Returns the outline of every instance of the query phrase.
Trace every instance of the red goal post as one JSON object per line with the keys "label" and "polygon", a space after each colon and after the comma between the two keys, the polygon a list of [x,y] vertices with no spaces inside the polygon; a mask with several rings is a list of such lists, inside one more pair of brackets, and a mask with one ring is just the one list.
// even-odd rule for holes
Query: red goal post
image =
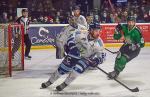
{"label": "red goal post", "polygon": [[12,76],[12,71],[15,70],[24,70],[24,29],[23,25],[19,24],[0,24],[0,76],[5,76],[3,77]]}

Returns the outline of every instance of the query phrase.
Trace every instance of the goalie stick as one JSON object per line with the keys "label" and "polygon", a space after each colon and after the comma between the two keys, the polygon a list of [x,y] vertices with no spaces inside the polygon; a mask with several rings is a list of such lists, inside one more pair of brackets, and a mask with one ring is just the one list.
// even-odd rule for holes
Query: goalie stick
{"label": "goalie stick", "polygon": [[54,43],[53,43],[50,41],[44,36],[41,36],[46,39],[50,45],[52,45],[55,49],[56,47],[55,43],[56,45],[55,40],[54,38]]}
{"label": "goalie stick", "polygon": [[[127,89],[132,92],[139,92],[139,91],[138,87],[132,89],[127,86],[115,78],[114,79],[114,80]],[[108,73],[99,67],[97,66],[98,69],[107,75],[108,75]]]}

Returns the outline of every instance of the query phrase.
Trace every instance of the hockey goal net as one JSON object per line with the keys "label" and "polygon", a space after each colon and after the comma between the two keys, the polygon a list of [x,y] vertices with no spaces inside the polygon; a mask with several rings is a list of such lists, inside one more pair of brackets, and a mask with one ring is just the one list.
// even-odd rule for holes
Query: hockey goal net
{"label": "hockey goal net", "polygon": [[23,38],[24,34],[24,29],[22,25],[16,24],[0,24],[0,77],[3,77],[12,76],[12,71],[15,70],[24,70],[24,36]]}

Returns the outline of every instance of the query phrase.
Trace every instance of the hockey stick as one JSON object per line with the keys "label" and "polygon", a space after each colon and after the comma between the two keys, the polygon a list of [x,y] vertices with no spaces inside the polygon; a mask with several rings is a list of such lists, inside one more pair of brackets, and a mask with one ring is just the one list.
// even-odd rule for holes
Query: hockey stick
{"label": "hockey stick", "polygon": [[[139,91],[138,87],[137,87],[133,89],[130,88],[115,78],[114,79],[114,80],[127,89],[132,92],[139,92]],[[108,75],[108,73],[99,67],[97,66],[98,69],[107,75]]]}
{"label": "hockey stick", "polygon": [[119,51],[114,52],[106,48],[104,49],[113,54],[118,54]]}

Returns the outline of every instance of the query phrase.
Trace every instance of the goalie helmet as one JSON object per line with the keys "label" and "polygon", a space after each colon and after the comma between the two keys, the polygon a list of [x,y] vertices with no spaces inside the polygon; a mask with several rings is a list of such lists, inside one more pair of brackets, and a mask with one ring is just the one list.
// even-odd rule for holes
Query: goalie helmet
{"label": "goalie helmet", "polygon": [[68,21],[71,26],[75,28],[79,27],[78,26],[77,24],[74,16],[69,17],[69,20]]}

